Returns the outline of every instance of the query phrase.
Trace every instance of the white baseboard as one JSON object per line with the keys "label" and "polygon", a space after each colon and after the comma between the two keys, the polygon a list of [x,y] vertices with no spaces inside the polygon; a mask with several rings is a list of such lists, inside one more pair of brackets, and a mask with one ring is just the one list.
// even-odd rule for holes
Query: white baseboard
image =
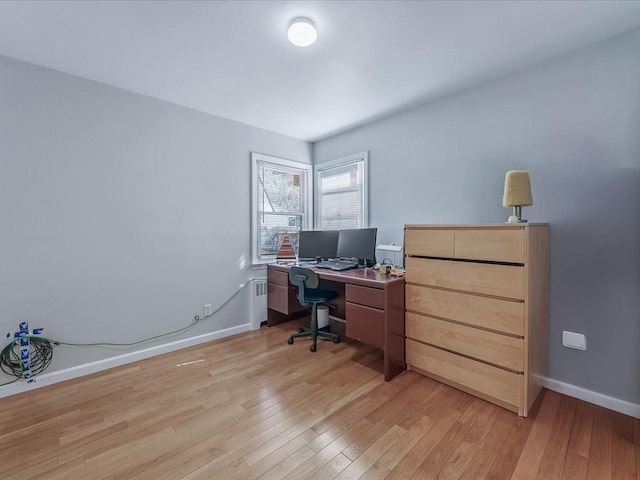
{"label": "white baseboard", "polygon": [[640,418],[640,405],[625,401],[576,386],[548,378],[545,378],[541,380],[543,386],[551,390],[591,403],[631,416],[636,418]]}
{"label": "white baseboard", "polygon": [[28,384],[23,378],[15,383],[0,388],[0,398],[20,393],[93,373],[166,353],[237,334],[251,330],[251,323],[242,325],[164,344],[85,364],[37,376],[34,382]]}

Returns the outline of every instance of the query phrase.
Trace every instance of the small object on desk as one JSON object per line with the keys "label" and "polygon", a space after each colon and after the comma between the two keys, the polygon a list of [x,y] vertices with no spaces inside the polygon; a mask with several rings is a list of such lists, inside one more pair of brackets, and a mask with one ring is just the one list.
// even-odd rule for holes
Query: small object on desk
{"label": "small object on desk", "polygon": [[390,264],[380,264],[379,266],[379,270],[380,274],[387,275],[389,275],[392,269],[392,265]]}
{"label": "small object on desk", "polygon": [[385,265],[387,261],[390,263],[392,267],[396,267],[395,254],[401,252],[403,248],[401,245],[396,245],[392,242],[391,245],[378,245],[377,250],[384,252],[391,252],[393,260],[386,258],[380,263]]}
{"label": "small object on desk", "polygon": [[336,260],[334,261],[328,261],[317,263],[315,267],[323,269],[328,269],[336,271],[343,271],[358,268],[358,264],[354,262],[348,261],[344,261]]}
{"label": "small object on desk", "polygon": [[405,273],[405,269],[402,267],[394,267],[390,269],[389,274],[392,276],[400,277],[404,277]]}

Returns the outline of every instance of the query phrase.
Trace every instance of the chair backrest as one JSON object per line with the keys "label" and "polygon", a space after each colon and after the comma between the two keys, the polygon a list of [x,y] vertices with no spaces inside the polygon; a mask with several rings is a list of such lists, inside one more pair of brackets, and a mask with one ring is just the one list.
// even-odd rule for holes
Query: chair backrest
{"label": "chair backrest", "polygon": [[291,283],[298,288],[298,297],[301,304],[307,307],[307,303],[305,299],[305,288],[314,289],[318,287],[319,281],[316,273],[312,270],[307,268],[292,266],[289,270],[289,279]]}

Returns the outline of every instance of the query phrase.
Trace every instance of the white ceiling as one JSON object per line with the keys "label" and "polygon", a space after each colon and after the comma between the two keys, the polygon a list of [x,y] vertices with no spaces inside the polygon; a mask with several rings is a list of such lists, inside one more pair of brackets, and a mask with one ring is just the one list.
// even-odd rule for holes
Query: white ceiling
{"label": "white ceiling", "polygon": [[[240,1],[0,1],[0,54],[37,64],[308,141],[313,141],[482,82],[640,26],[640,1]],[[316,24],[320,36],[314,45],[305,49],[289,44],[285,33],[291,18],[309,16]]]}

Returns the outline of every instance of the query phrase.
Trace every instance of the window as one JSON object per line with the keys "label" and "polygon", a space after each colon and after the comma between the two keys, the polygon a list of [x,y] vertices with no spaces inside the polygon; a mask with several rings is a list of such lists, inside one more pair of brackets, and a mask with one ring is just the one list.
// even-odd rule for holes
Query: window
{"label": "window", "polygon": [[367,206],[368,202],[367,187],[368,152],[366,151],[336,160],[320,164],[315,166],[315,194],[316,204],[315,225],[317,229],[335,229],[364,228],[368,226],[368,217]]}
{"label": "window", "polygon": [[254,197],[252,204],[252,261],[254,265],[274,261],[281,242],[285,235],[289,235],[293,248],[297,251],[297,231],[311,228],[312,216],[310,179],[313,166],[256,153],[252,153],[252,190]]}

